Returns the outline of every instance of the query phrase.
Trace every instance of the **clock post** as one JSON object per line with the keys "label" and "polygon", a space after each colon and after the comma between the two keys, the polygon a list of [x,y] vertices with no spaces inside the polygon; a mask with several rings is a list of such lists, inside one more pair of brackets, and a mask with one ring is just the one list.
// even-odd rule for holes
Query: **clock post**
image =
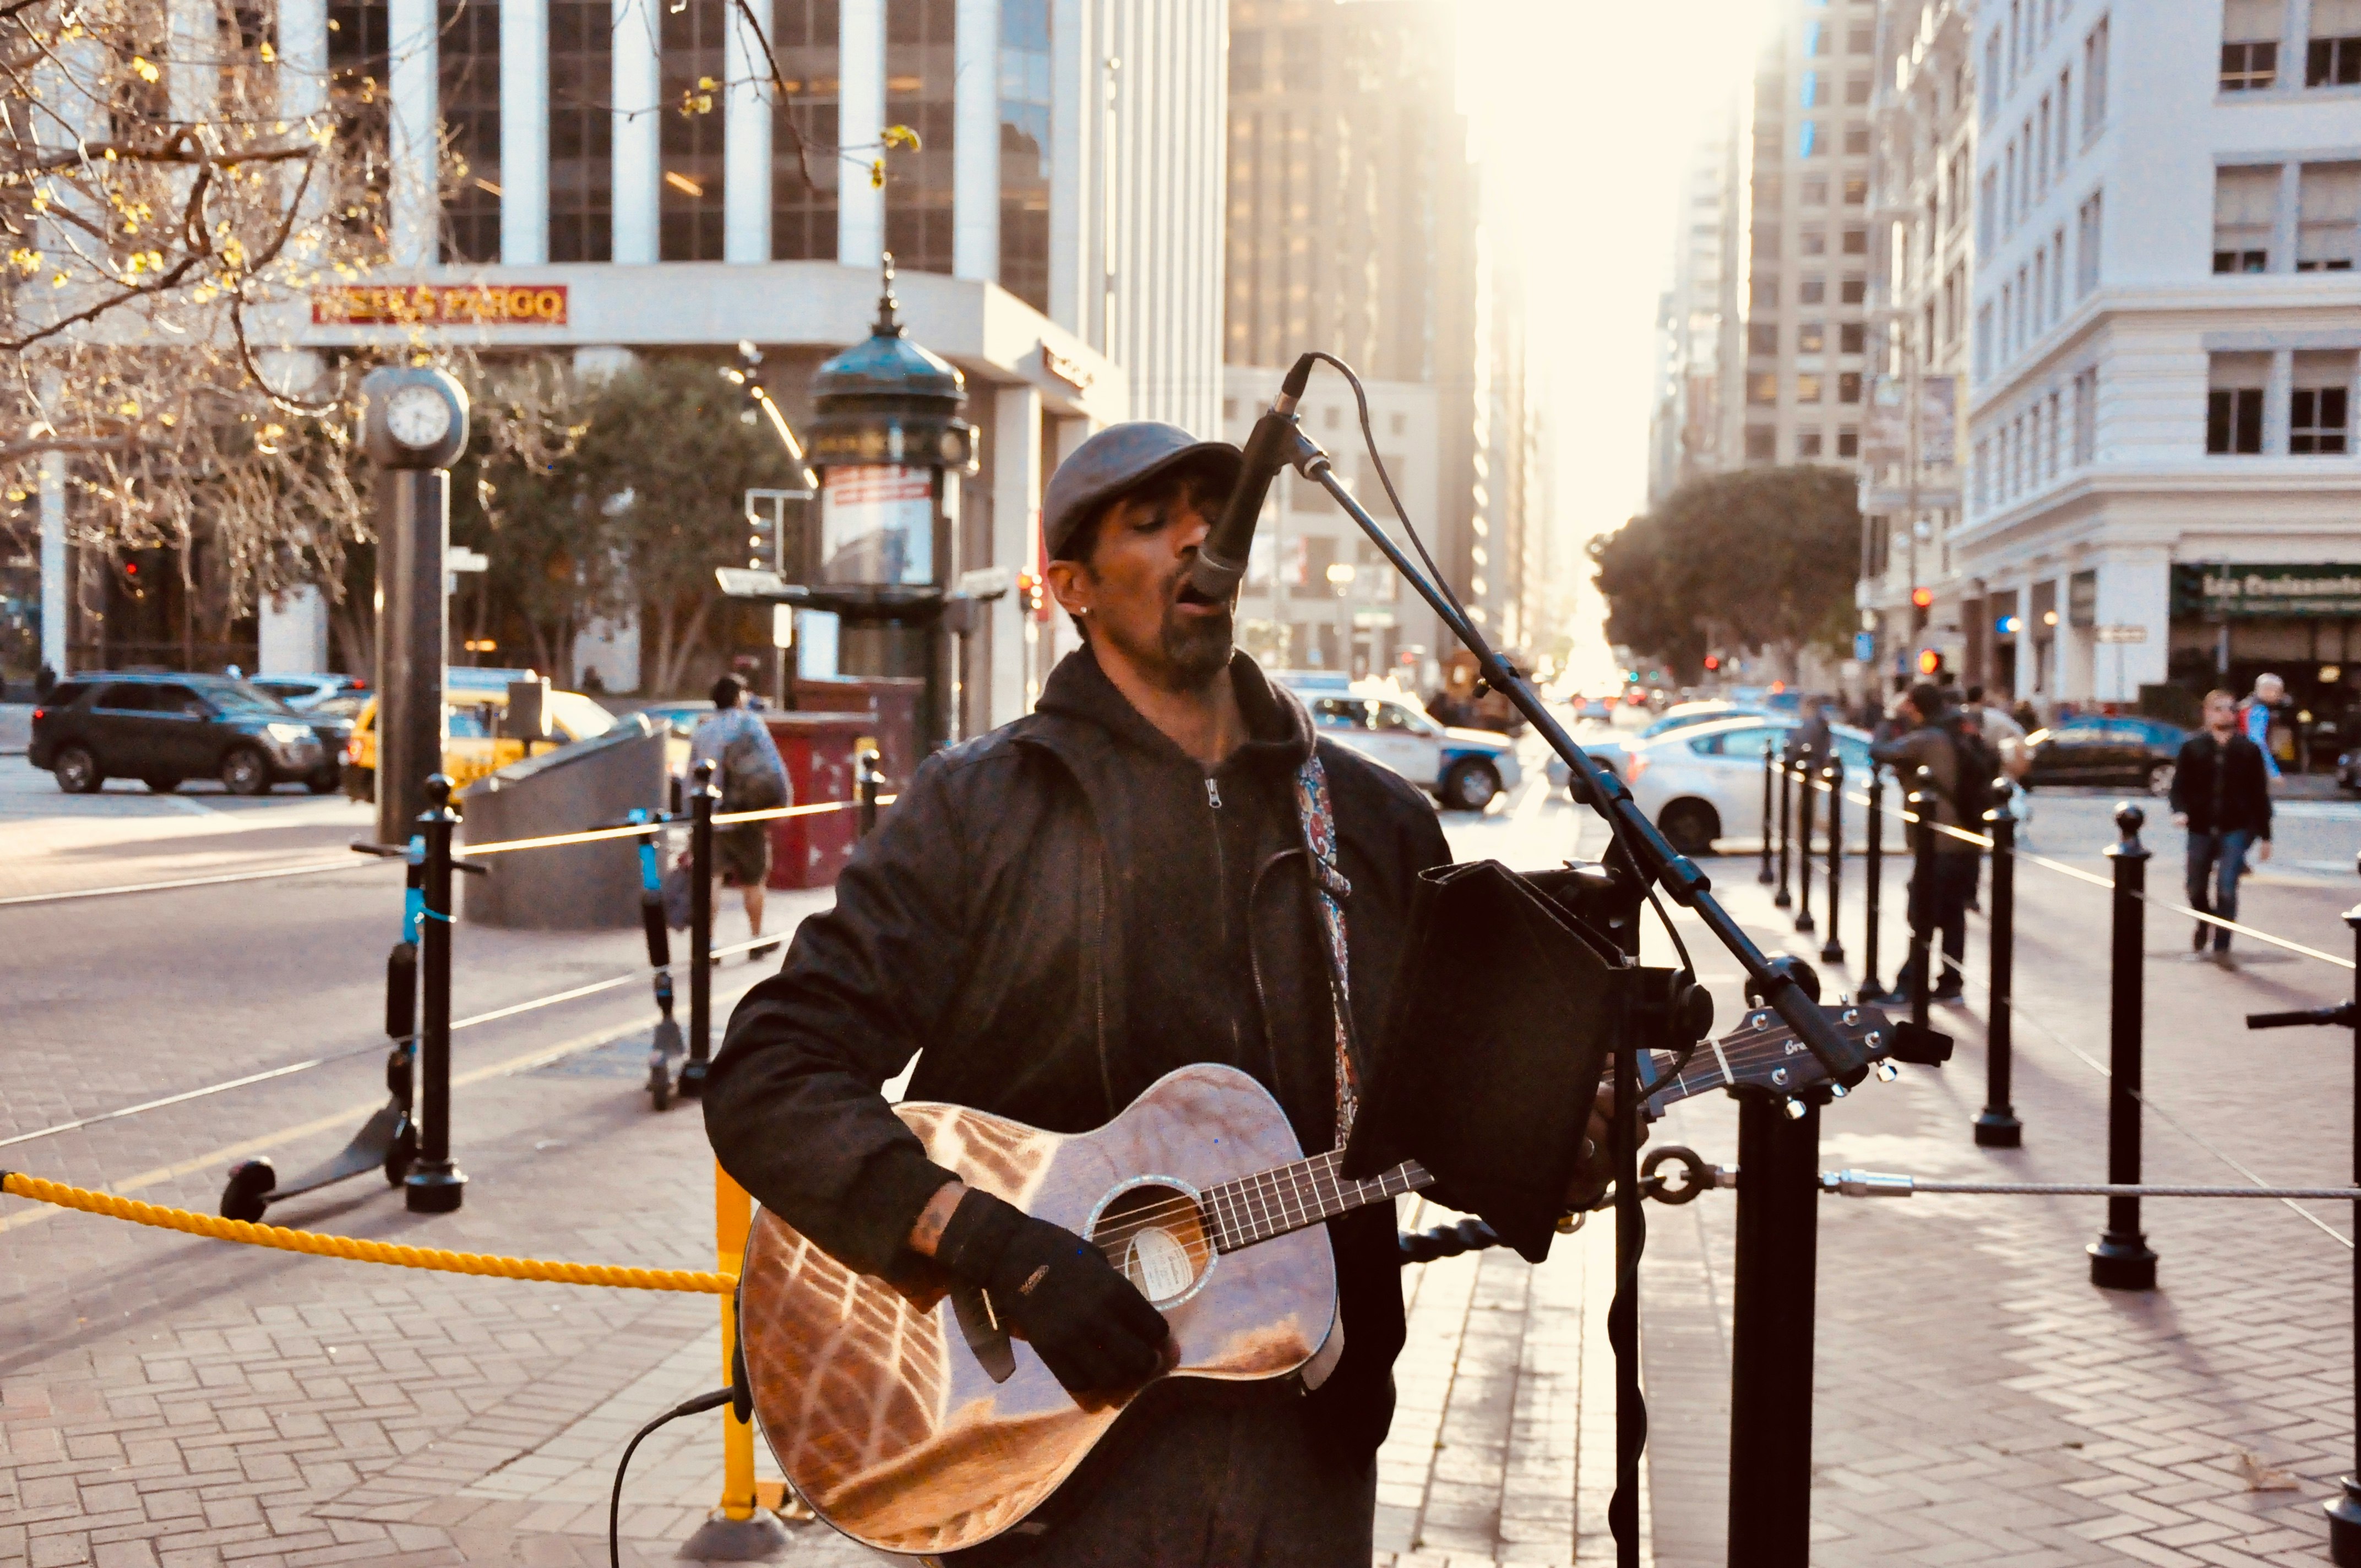
{"label": "clock post", "polygon": [[446,555],[449,535],[449,468],[467,441],[468,402],[462,386],[445,371],[398,366],[371,371],[363,382],[363,448],[379,467],[376,488],[378,568],[376,839],[381,845],[407,845],[427,804],[425,780],[443,771],[444,705],[447,642]]}

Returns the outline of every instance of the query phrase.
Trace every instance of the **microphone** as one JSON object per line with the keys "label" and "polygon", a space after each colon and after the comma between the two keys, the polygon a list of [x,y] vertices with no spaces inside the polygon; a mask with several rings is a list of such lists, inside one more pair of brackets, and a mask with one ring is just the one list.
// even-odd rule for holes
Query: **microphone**
{"label": "microphone", "polygon": [[1290,369],[1271,407],[1259,417],[1246,444],[1239,477],[1218,519],[1201,545],[1191,570],[1191,588],[1210,602],[1224,603],[1235,596],[1245,575],[1258,517],[1272,480],[1296,452],[1301,440],[1295,411],[1317,359],[1307,353]]}

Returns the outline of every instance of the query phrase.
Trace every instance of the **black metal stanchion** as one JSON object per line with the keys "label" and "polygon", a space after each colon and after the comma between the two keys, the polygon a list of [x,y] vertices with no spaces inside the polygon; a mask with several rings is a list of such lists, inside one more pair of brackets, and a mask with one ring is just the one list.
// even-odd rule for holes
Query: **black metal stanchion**
{"label": "black metal stanchion", "polygon": [[1812,847],[1816,812],[1816,754],[1813,747],[1804,746],[1795,764],[1797,797],[1797,839],[1795,854],[1797,873],[1798,910],[1793,928],[1802,935],[1816,931],[1811,897],[1812,872]]}
{"label": "black metal stanchion", "polygon": [[1775,881],[1773,867],[1773,850],[1774,774],[1778,740],[1776,731],[1767,732],[1763,755],[1761,862],[1757,879],[1759,883],[1768,885]]}
{"label": "black metal stanchion", "polygon": [[1793,812],[1793,789],[1794,767],[1783,754],[1778,764],[1779,791],[1778,810],[1777,883],[1773,899],[1774,906],[1787,909],[1793,903],[1789,883]]}
{"label": "black metal stanchion", "polygon": [[713,786],[713,764],[708,761],[697,763],[688,794],[691,820],[691,895],[688,1058],[677,1077],[676,1091],[684,1099],[699,1096],[706,1077],[710,1049],[713,896],[713,817],[719,793]]}
{"label": "black metal stanchion", "polygon": [[1823,963],[1840,963],[1845,956],[1839,934],[1839,898],[1844,842],[1843,816],[1844,770],[1840,754],[1832,750],[1823,775],[1828,786],[1826,873],[1827,938],[1818,954]]}
{"label": "black metal stanchion", "polygon": [[1728,1562],[1731,1568],[1806,1568],[1809,1552],[1819,1113],[1815,1096],[1787,1101],[1751,1093],[1741,1097],[1731,1353],[1731,1440],[1729,1489]]}
{"label": "black metal stanchion", "polygon": [[878,751],[873,743],[859,747],[855,753],[856,784],[859,806],[859,837],[865,839],[876,827],[878,801],[884,781]]}
{"label": "black metal stanchion", "polygon": [[1988,936],[1990,971],[1987,1031],[1987,1101],[1972,1129],[1975,1144],[1989,1147],[2016,1147],[2021,1146],[2021,1124],[2014,1113],[2012,1101],[2012,1014],[2014,892],[2014,820],[2004,780],[1995,781],[1994,795],[1999,804],[1985,815],[1992,843],[1992,898]]}
{"label": "black metal stanchion", "polygon": [[420,952],[423,1000],[420,1034],[419,1156],[404,1179],[406,1207],[412,1212],[451,1212],[461,1207],[467,1179],[450,1157],[450,1111],[451,934],[454,913],[452,838],[459,818],[450,806],[452,781],[439,771],[425,781],[426,809],[419,817],[424,846]]}
{"label": "black metal stanchion", "polygon": [[1905,807],[1912,815],[1913,868],[1905,902],[1910,936],[1906,969],[1910,976],[1909,1001],[1912,1022],[1922,1028],[1928,1025],[1934,950],[1935,874],[1937,794],[1930,772],[1922,765],[1916,769],[1912,789],[1905,797]]}
{"label": "black metal stanchion", "polygon": [[[2146,817],[2140,807],[2125,802],[2114,814],[2122,839],[2105,851],[2114,870],[2111,972],[2108,1183],[2136,1185],[2140,1181],[2145,868],[2149,855],[2138,837]],[[2155,1287],[2157,1258],[2141,1232],[2138,1197],[2110,1197],[2106,1230],[2088,1249],[2092,1283],[2113,1289],[2150,1289]]]}
{"label": "black metal stanchion", "polygon": [[1872,762],[1868,783],[1865,830],[1863,963],[1861,993],[1865,997],[1885,994],[1877,976],[1879,969],[1884,812],[1884,770]]}

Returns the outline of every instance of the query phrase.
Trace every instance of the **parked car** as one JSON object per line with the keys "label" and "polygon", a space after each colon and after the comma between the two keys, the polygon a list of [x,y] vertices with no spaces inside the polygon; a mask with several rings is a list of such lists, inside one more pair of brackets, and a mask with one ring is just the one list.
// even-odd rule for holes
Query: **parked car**
{"label": "parked car", "polygon": [[51,772],[65,793],[94,793],[111,777],[136,777],[156,793],[169,793],[191,777],[215,776],[233,795],[262,795],[280,783],[301,782],[318,795],[336,787],[335,763],[313,725],[283,704],[244,682],[213,674],[99,673],[62,680],[33,712],[28,762]]}
{"label": "parked car", "polygon": [[2152,796],[2169,795],[2180,751],[2191,731],[2161,720],[2132,716],[2088,715],[2035,731],[2026,738],[2033,760],[2025,784],[2034,787],[2048,784],[2128,784],[2144,787]]}
{"label": "parked car", "polygon": [[[1756,838],[1763,831],[1763,756],[1766,750],[1783,750],[1797,721],[1785,714],[1749,716],[1681,729],[1634,744],[1624,776],[1637,804],[1680,852],[1692,855],[1710,853],[1717,839],[1726,837]],[[1849,726],[1831,726],[1839,755],[1849,778],[1864,778],[1870,767],[1870,734]]]}
{"label": "parked car", "polygon": [[1309,696],[1307,704],[1318,732],[1390,769],[1434,795],[1448,808],[1474,811],[1484,810],[1495,796],[1520,782],[1522,773],[1511,742],[1496,732],[1445,727],[1408,700],[1371,696]]}
{"label": "parked car", "polygon": [[299,711],[308,712],[324,702],[368,691],[368,681],[357,677],[327,673],[284,674],[276,673],[248,677],[248,684]]}
{"label": "parked car", "polygon": [[[523,678],[530,673],[453,668],[446,673],[444,773],[461,787],[527,755],[526,741],[498,734],[508,702],[508,678]],[[358,713],[344,748],[341,778],[346,794],[357,801],[374,800],[377,701],[373,696]],[[599,735],[615,725],[615,716],[585,694],[552,690],[546,710],[559,744]]]}

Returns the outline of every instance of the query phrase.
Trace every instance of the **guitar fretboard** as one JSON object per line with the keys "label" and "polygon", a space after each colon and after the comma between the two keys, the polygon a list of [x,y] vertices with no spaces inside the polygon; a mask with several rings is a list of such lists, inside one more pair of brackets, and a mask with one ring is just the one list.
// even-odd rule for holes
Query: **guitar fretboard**
{"label": "guitar fretboard", "polygon": [[1232,1252],[1431,1184],[1433,1178],[1414,1160],[1362,1181],[1340,1178],[1341,1151],[1332,1152],[1261,1172],[1204,1190],[1201,1209],[1211,1224],[1218,1251]]}

